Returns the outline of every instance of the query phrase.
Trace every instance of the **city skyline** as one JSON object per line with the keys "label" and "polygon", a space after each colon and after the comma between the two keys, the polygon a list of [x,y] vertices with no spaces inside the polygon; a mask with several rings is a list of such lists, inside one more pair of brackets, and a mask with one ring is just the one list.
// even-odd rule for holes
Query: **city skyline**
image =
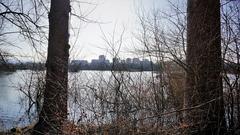
{"label": "city skyline", "polygon": [[76,72],[80,70],[116,70],[133,71],[150,71],[154,69],[152,68],[157,69],[156,66],[153,62],[148,60],[148,59],[130,58],[122,59],[114,57],[111,61],[107,59],[105,55],[99,55],[98,59],[92,59],[90,63],[86,60],[80,60],[82,59],[76,60],[71,60],[69,66],[69,70],[73,72]]}
{"label": "city skyline", "polygon": [[120,62],[124,62],[129,63],[131,61],[136,61],[134,62],[139,61],[139,62],[142,61],[152,61],[147,58],[137,57],[131,57],[131,58],[129,57],[125,58],[115,57],[108,59],[106,55],[100,54],[102,55],[98,55],[98,59],[94,58],[90,59],[81,59],[83,58],[76,59],[72,59],[71,58],[70,63],[73,61],[79,61],[86,62],[90,63],[95,62],[98,60],[101,61],[105,61],[105,60],[109,62],[109,63],[114,61],[114,59],[118,58],[117,59],[122,61]]}

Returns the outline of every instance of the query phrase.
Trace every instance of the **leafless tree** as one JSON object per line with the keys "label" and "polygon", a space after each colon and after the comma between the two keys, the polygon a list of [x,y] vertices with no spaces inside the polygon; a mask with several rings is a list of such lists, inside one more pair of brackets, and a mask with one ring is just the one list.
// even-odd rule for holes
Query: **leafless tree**
{"label": "leafless tree", "polygon": [[68,42],[69,42],[69,33],[68,31],[70,7],[70,0],[52,0],[50,9],[49,18],[49,30],[48,49],[48,53],[46,65],[47,69],[46,78],[46,84],[44,93],[44,97],[43,106],[39,118],[38,122],[34,128],[33,134],[63,134],[63,125],[66,121],[68,112],[67,111],[68,86],[68,68],[69,50],[70,46]]}
{"label": "leafless tree", "polygon": [[239,118],[240,120],[239,113],[239,60],[240,57],[239,52],[239,31],[240,33],[239,24],[240,20],[239,15],[239,2],[237,1],[224,1],[226,0],[222,1],[221,16],[222,41],[222,56],[224,64],[224,69],[222,73],[223,79],[224,94],[225,110],[225,114],[229,133],[232,134],[236,134],[239,129]]}
{"label": "leafless tree", "polygon": [[187,111],[187,121],[190,126],[190,134],[224,134],[224,130],[226,130],[225,124],[223,97],[222,80],[221,73],[222,69],[221,50],[221,40],[220,17],[220,1],[209,1],[211,0],[204,1],[200,1],[188,0],[188,5],[187,12],[188,16],[187,25],[187,51],[186,60],[188,68],[187,70],[186,87],[186,99],[187,107],[192,107],[197,106],[203,104],[202,106],[196,109]]}

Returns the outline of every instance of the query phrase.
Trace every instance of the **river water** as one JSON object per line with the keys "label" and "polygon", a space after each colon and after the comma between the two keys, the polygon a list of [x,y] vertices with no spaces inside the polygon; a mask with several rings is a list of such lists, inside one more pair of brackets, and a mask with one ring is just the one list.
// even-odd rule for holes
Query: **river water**
{"label": "river water", "polygon": [[[15,72],[0,72],[0,131],[12,128],[13,127],[26,125],[32,122],[33,119],[28,118],[28,115],[26,115],[26,109],[28,105],[26,101],[28,100],[20,90],[21,89],[26,89],[30,88],[32,89],[36,89],[34,82],[30,82],[30,80],[33,80],[40,76],[44,74],[44,72],[38,72],[27,70],[19,70]],[[97,107],[93,106],[94,98],[91,98],[95,95],[90,93],[96,89],[99,89],[103,91],[114,89],[109,87],[114,87],[114,80],[116,76],[113,77],[111,71],[83,71],[75,73],[69,73],[69,102],[68,100],[69,119],[74,119],[78,120],[84,113],[87,115],[91,113],[91,111],[87,112],[88,108],[90,110]],[[125,72],[124,74],[127,87],[134,91],[136,86],[145,87],[149,87],[153,78],[157,74],[150,72]],[[234,76],[229,75],[230,78],[234,80]],[[89,87],[95,88],[93,89],[89,89]],[[116,77],[121,78],[121,75]],[[32,110],[34,113],[34,106]],[[44,76],[42,79],[44,80]]]}
{"label": "river water", "polygon": [[23,114],[24,111],[23,110],[20,104],[21,94],[21,92],[17,90],[17,85],[24,82],[21,79],[23,72],[19,71],[17,72],[1,72],[0,75],[0,125],[0,131],[2,127],[2,129],[9,128],[10,125],[16,125],[20,124],[18,122]]}
{"label": "river water", "polygon": [[[21,89],[26,89],[31,82],[29,82],[31,79],[37,76],[36,73],[33,75],[34,71],[26,70],[19,70],[15,72],[0,72],[0,131],[8,129],[12,127],[21,126],[27,125],[30,121],[26,118],[26,104],[23,104],[23,100],[27,100],[23,93],[18,90]],[[105,82],[109,82],[113,78],[110,71],[80,71],[82,72],[74,73],[70,73],[69,76],[69,85],[75,87],[79,89],[78,93],[83,94],[86,88],[86,85],[91,86],[103,86]],[[151,72],[128,72],[136,81],[140,79],[139,77],[145,78],[147,77],[151,77]],[[74,105],[69,107],[69,108],[70,115],[74,115],[77,113],[72,113],[75,109],[80,107]],[[84,98],[86,96],[82,95],[81,95],[83,104],[88,104]],[[79,81],[81,85],[75,83]],[[73,101],[74,100],[69,100],[69,102]],[[77,92],[73,94],[78,94]]]}

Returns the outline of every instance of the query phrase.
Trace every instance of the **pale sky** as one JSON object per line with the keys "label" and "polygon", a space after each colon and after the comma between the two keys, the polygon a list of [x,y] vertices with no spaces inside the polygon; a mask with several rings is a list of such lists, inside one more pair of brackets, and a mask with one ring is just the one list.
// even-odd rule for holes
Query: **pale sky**
{"label": "pale sky", "polygon": [[[120,37],[120,33],[124,30],[124,34],[123,39],[124,41],[121,48],[121,56],[126,57],[132,57],[132,54],[127,54],[125,53],[131,51],[131,41],[134,40],[132,33],[136,32],[138,20],[136,14],[139,9],[143,7],[147,10],[153,9],[153,7],[162,9],[166,8],[168,4],[166,0],[92,0],[92,3],[96,3],[97,5],[92,13],[88,17],[89,19],[98,21],[100,23],[93,23],[83,24],[81,28],[80,34],[78,38],[78,42],[74,46],[71,54],[76,54],[71,56],[75,59],[88,59],[97,58],[101,53],[110,57],[111,50],[110,48],[103,39],[102,30],[108,38],[111,38],[115,29],[116,32],[115,37],[117,41]],[[88,11],[92,10],[95,6],[91,6],[87,5],[89,6],[83,7],[83,10]],[[118,48],[117,44],[115,47]],[[76,40],[71,40],[72,42]]]}
{"label": "pale sky", "polygon": [[[81,0],[81,2],[87,2],[92,4],[82,3],[80,7],[81,11],[75,10],[75,12],[86,14],[90,14],[86,17],[90,20],[98,22],[98,23],[92,22],[88,23],[80,21],[72,17],[71,26],[78,29],[71,30],[70,31],[70,42],[71,48],[70,57],[73,59],[85,59],[89,60],[95,58],[102,54],[107,55],[108,58],[111,59],[110,54],[111,50],[110,48],[103,39],[103,35],[102,32],[104,32],[108,38],[110,38],[115,28],[115,36],[116,40],[120,38],[120,33],[125,29],[121,51],[120,56],[127,57],[135,57],[131,54],[125,52],[133,51],[133,47],[131,47],[132,41],[134,41],[134,36],[131,34],[136,32],[139,23],[136,14],[139,9],[143,7],[146,11],[150,11],[154,6],[156,9],[165,10],[168,6],[167,0]],[[28,47],[28,45],[24,45],[19,48],[11,49],[11,52],[14,52],[14,54],[29,55],[29,56],[34,55],[33,49]],[[19,44],[24,44],[24,39],[20,42],[16,39],[19,37],[12,37],[12,40]],[[71,6],[76,10],[75,4]],[[78,37],[77,35],[78,30],[80,30]],[[46,46],[41,48],[46,48]]]}

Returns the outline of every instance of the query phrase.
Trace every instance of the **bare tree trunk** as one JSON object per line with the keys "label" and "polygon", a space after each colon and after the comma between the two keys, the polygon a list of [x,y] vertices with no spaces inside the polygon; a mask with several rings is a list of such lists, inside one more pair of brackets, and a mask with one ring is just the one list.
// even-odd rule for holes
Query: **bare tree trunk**
{"label": "bare tree trunk", "polygon": [[187,26],[187,56],[186,60],[189,67],[188,66],[186,85],[186,103],[189,108],[195,108],[187,112],[186,120],[191,127],[190,130],[190,134],[215,135],[224,134],[225,124],[224,114],[223,97],[222,79],[221,74],[222,67],[221,56],[221,45],[220,22],[220,0],[188,0],[188,6],[187,13],[188,11]]}
{"label": "bare tree trunk", "polygon": [[46,87],[44,93],[44,101],[42,109],[40,114],[38,123],[35,125],[33,133],[34,135],[39,134],[63,134],[62,130],[64,121],[67,119],[67,100],[68,90],[67,92],[68,86],[68,67],[69,49],[70,47],[68,43],[69,39],[68,27],[69,23],[70,1],[68,0],[51,0],[51,4],[49,16],[49,34],[48,53],[46,65],[47,69],[46,78]]}

